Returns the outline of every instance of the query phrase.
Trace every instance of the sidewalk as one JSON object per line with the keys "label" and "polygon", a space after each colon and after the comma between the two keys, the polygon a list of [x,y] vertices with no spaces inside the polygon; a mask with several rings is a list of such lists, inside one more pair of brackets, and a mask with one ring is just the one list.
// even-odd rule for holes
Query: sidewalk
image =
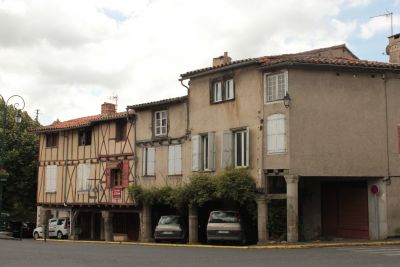
{"label": "sidewalk", "polygon": [[[125,242],[105,241],[83,240],[69,240],[47,239],[47,242],[79,243],[107,244],[133,245],[148,246],[182,247],[203,248],[246,249],[303,249],[312,248],[335,247],[364,246],[375,246],[396,245],[400,245],[400,239],[390,239],[382,241],[354,240],[343,240],[339,242],[335,241],[302,242],[294,243],[278,243],[262,245],[237,246],[219,245],[188,244],[159,243],[137,242]],[[38,239],[38,241],[44,241],[44,239]]]}

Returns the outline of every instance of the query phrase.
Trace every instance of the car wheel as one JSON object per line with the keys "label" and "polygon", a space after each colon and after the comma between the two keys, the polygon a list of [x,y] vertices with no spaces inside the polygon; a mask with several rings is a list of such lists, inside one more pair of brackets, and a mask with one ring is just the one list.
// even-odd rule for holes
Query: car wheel
{"label": "car wheel", "polygon": [[35,232],[34,235],[34,239],[38,239],[39,237],[39,236],[38,232]]}
{"label": "car wheel", "polygon": [[57,238],[60,239],[64,238],[63,237],[63,235],[61,231],[60,230],[57,234]]}

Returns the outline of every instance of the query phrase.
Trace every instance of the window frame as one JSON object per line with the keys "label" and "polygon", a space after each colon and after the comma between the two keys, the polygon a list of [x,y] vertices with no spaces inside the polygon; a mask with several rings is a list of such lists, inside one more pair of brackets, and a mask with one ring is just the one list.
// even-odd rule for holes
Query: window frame
{"label": "window frame", "polygon": [[[121,168],[113,168],[110,170],[111,188],[121,188],[123,187],[123,183],[122,172]],[[119,183],[120,184],[116,184],[116,182],[118,179]],[[120,175],[117,177],[119,177],[117,180],[117,178],[116,175]]]}
{"label": "window frame", "polygon": [[92,135],[92,128],[84,128],[83,130],[79,130],[78,133],[78,146],[87,146],[91,145]]}
{"label": "window frame", "polygon": [[[153,116],[153,131],[154,137],[163,137],[168,135],[168,124],[169,126],[168,119],[168,110],[166,109],[162,109],[164,110],[158,110],[154,111]],[[163,121],[164,119],[162,115],[165,114],[165,126],[163,125]],[[157,118],[157,114],[160,114],[160,118],[158,120]],[[160,125],[158,126],[157,127],[157,122],[160,121]],[[160,130],[160,132],[158,134],[157,131],[158,127]],[[164,127],[165,131],[164,133],[163,129]]]}
{"label": "window frame", "polygon": [[46,133],[45,136],[45,144],[46,148],[51,148],[58,147],[59,136],[59,132],[53,132],[51,133]]}
{"label": "window frame", "polygon": [[[231,75],[226,75],[228,76],[219,77],[211,80],[210,83],[210,104],[216,104],[235,100],[236,89],[235,88],[235,80],[233,76]],[[220,98],[216,99],[217,94],[216,91],[217,86],[215,85],[220,84],[220,93],[217,95],[220,95]],[[227,87],[227,82],[228,82],[231,81],[231,83],[228,83],[233,87],[228,90]],[[231,95],[228,99],[228,92],[232,92],[232,97]]]}
{"label": "window frame", "polygon": [[[245,128],[247,129],[242,129],[233,131],[234,149],[233,148],[234,158],[234,167],[237,168],[244,168],[249,167],[249,153],[250,149],[249,144],[249,137],[250,133],[249,129]],[[238,136],[240,133],[241,159],[241,163],[239,166],[238,161]]]}
{"label": "window frame", "polygon": [[126,140],[127,136],[127,121],[125,120],[117,120],[115,126],[115,138],[116,142],[118,142]]}
{"label": "window frame", "polygon": [[[264,76],[264,104],[272,103],[274,102],[283,101],[284,96],[288,93],[288,73],[287,69],[282,71],[270,73],[265,73]],[[270,90],[270,86],[273,81],[274,85],[273,87],[275,87]],[[279,83],[280,81],[283,83],[281,88]],[[280,89],[282,89],[282,94],[280,94]],[[271,82],[270,79],[275,79]]]}

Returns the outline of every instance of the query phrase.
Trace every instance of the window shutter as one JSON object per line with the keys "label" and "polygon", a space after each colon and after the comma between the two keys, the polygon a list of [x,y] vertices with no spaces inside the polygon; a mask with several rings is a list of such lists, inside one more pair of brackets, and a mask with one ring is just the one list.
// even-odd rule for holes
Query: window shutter
{"label": "window shutter", "polygon": [[83,188],[82,184],[83,176],[83,164],[79,164],[77,168],[77,185],[76,185],[78,190],[82,190]]}
{"label": "window shutter", "polygon": [[284,94],[285,96],[288,91],[288,71],[285,71],[284,74],[284,84],[285,94]]}
{"label": "window shutter", "polygon": [[249,166],[249,161],[250,163],[249,159],[250,143],[249,144],[250,136],[250,130],[248,126],[246,129],[246,139],[244,140],[246,145],[246,149],[245,153],[246,157],[246,161],[244,162],[245,166]]}
{"label": "window shutter", "polygon": [[209,132],[208,135],[208,169],[213,171],[214,169],[215,171],[215,132]]}
{"label": "window shutter", "polygon": [[175,151],[175,163],[174,168],[176,176],[177,175],[182,174],[181,166],[182,164],[181,147],[180,143],[179,145],[174,145]]}
{"label": "window shutter", "polygon": [[46,191],[49,192],[53,190],[51,190],[52,186],[52,166],[47,166],[46,169]]}
{"label": "window shutter", "polygon": [[129,183],[129,160],[123,160],[122,163],[122,187],[128,187]]}
{"label": "window shutter", "polygon": [[232,140],[232,132],[229,130],[225,130],[227,131],[223,131],[222,140],[222,154],[221,167],[224,168],[231,168],[233,163],[233,159]]}
{"label": "window shutter", "polygon": [[90,179],[89,181],[91,174],[91,165],[89,164],[85,164],[84,171],[84,189],[86,190],[90,188]]}
{"label": "window shutter", "polygon": [[169,146],[168,161],[168,175],[174,175],[175,173],[175,162],[174,164],[175,156],[175,146],[171,145]]}
{"label": "window shutter", "polygon": [[148,150],[147,165],[148,163],[147,175],[155,175],[155,148],[153,147],[149,147]]}
{"label": "window shutter", "polygon": [[201,157],[200,153],[201,149],[200,147],[201,143],[201,136],[199,135],[194,135],[196,136],[192,136],[192,141],[191,139],[192,145],[192,171],[199,171],[201,163],[200,164]]}
{"label": "window shutter", "polygon": [[111,188],[111,170],[110,168],[106,168],[104,173],[106,181],[106,188]]}
{"label": "window shutter", "polygon": [[142,176],[146,176],[147,172],[147,148],[144,147],[143,150],[142,165]]}

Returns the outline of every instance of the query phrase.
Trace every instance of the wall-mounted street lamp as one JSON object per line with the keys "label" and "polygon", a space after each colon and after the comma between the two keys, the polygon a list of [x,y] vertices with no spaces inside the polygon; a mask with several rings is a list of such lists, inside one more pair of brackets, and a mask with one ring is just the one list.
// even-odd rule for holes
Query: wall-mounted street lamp
{"label": "wall-mounted street lamp", "polygon": [[283,99],[284,105],[286,108],[289,108],[291,100],[290,95],[289,97],[289,93],[286,93],[286,94]]}
{"label": "wall-mounted street lamp", "polygon": [[13,106],[16,109],[15,122],[19,124],[22,120],[21,112],[25,106],[25,102],[22,97],[18,95],[14,95],[10,96],[6,101],[2,95],[0,95],[0,99],[1,99],[3,103],[2,112],[2,128],[1,130],[2,136],[0,136],[0,232],[7,229],[1,229],[5,227],[5,223],[3,223],[3,218],[5,218],[2,213],[3,193],[3,185],[5,185],[10,174],[4,169],[3,164],[4,164],[3,159],[5,152],[5,144],[6,146],[5,137],[5,131],[7,128],[7,109],[9,105]]}

